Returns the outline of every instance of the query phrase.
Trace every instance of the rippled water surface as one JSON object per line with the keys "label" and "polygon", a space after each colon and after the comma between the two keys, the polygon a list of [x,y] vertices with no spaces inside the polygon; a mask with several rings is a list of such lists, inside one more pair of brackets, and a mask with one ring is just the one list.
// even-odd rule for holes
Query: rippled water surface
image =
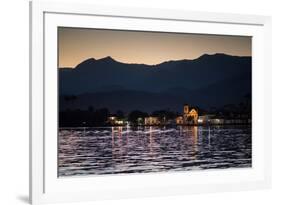
{"label": "rippled water surface", "polygon": [[66,176],[100,174],[135,173],[141,173],[167,171],[183,171],[220,168],[251,167],[252,160],[251,153],[251,130],[250,126],[232,126],[210,127],[201,127],[191,126],[187,127],[179,126],[177,127],[116,127],[94,128],[70,128],[60,129],[59,134],[59,148],[58,152],[59,164],[59,176]]}

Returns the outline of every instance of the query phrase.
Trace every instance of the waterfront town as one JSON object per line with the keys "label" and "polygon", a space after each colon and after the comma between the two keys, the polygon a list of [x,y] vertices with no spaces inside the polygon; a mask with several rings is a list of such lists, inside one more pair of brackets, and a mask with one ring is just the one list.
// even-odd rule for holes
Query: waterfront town
{"label": "waterfront town", "polygon": [[156,114],[148,116],[137,117],[136,121],[131,121],[123,117],[119,117],[116,115],[112,115],[108,117],[108,124],[115,126],[122,126],[130,124],[134,124],[140,126],[150,126],[173,125],[216,125],[239,124],[251,124],[251,118],[250,114],[232,114],[229,116],[224,116],[217,114],[200,114],[197,108],[191,107],[186,104],[183,107],[183,114],[171,118],[167,118],[164,112]]}

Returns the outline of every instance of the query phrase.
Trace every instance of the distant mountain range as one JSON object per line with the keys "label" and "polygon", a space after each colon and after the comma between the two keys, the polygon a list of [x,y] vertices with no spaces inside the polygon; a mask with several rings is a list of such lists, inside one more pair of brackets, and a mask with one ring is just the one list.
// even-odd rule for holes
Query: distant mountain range
{"label": "distant mountain range", "polygon": [[[98,60],[91,58],[82,62],[74,68],[59,68],[59,81],[60,109],[86,109],[90,106],[95,108],[108,107],[112,113],[120,109],[126,112],[137,109],[149,112],[161,109],[168,109],[181,112],[183,103],[187,103],[204,108],[208,108],[212,106],[218,107],[227,104],[235,104],[241,102],[245,95],[251,94],[251,57],[242,57],[219,54],[209,55],[205,54],[194,60],[188,60],[168,61],[156,65],[134,64],[130,64],[119,62],[110,57],[103,58]],[[64,96],[75,95],[75,100],[65,100]]]}

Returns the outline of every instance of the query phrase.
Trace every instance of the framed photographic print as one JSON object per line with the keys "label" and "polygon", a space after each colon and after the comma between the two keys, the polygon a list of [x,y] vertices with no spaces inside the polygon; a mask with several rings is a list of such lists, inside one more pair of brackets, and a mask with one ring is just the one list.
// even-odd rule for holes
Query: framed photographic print
{"label": "framed photographic print", "polygon": [[30,200],[32,204],[136,197],[244,190],[271,187],[271,130],[270,43],[270,17],[248,15],[224,14],[154,9],[122,8],[69,3],[30,2],[30,66],[30,104],[31,108],[30,123]]}

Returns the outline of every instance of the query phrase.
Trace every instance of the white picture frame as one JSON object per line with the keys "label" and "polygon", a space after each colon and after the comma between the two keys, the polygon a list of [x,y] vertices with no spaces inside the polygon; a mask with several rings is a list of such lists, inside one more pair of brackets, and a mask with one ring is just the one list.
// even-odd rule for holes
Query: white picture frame
{"label": "white picture frame", "polygon": [[[40,204],[52,202],[67,202],[134,197],[171,195],[225,191],[235,191],[264,188],[269,188],[271,184],[271,18],[264,16],[229,14],[201,12],[193,12],[182,10],[165,10],[161,9],[112,7],[87,4],[64,3],[36,1],[30,3],[30,129],[30,203],[35,204]],[[253,36],[253,60],[252,64],[253,78],[253,148],[253,167],[248,169],[239,169],[213,170],[201,172],[161,173],[109,176],[87,177],[77,177],[61,179],[57,177],[57,126],[55,122],[57,113],[57,42],[57,35],[56,30],[58,26],[101,28],[129,30],[164,31],[175,32]]]}

